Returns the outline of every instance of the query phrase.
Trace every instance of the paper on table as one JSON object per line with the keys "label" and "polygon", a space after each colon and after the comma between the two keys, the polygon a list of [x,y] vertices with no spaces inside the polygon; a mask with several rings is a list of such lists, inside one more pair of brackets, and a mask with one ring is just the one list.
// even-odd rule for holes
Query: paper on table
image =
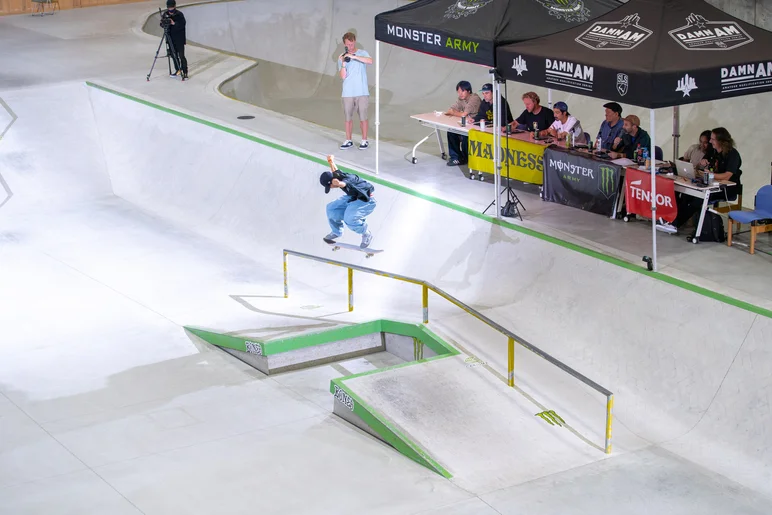
{"label": "paper on table", "polygon": [[622,166],[629,166],[635,164],[635,162],[627,158],[620,158],[610,161],[613,163]]}

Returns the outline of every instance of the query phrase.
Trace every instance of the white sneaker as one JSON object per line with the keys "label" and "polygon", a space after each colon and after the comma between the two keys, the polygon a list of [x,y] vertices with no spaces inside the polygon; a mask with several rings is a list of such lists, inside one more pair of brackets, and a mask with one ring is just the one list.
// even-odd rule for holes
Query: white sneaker
{"label": "white sneaker", "polygon": [[350,140],[345,140],[340,146],[339,148],[343,150],[349,149],[350,148],[354,145],[352,141]]}
{"label": "white sneaker", "polygon": [[369,148],[369,144],[367,140],[363,140],[360,144],[359,146],[359,150],[364,150],[368,148]]}
{"label": "white sneaker", "polygon": [[362,235],[362,240],[360,246],[362,248],[368,248],[371,243],[373,238],[372,234],[369,230]]}
{"label": "white sneaker", "polygon": [[661,218],[659,218],[656,228],[659,231],[671,234],[677,234],[677,228],[671,224],[666,222]]}

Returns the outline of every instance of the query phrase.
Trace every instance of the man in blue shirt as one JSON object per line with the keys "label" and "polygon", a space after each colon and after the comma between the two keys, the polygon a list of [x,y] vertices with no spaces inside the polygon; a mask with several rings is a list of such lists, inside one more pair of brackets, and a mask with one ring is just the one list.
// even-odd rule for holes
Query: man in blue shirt
{"label": "man in blue shirt", "polygon": [[340,147],[345,150],[352,147],[353,117],[355,110],[358,114],[362,136],[362,140],[359,146],[360,151],[370,147],[367,140],[369,95],[366,66],[372,64],[373,60],[365,50],[356,48],[356,36],[348,31],[343,37],[343,42],[346,50],[338,57],[338,68],[340,76],[343,81],[342,90],[342,101],[344,110],[346,139]]}
{"label": "man in blue shirt", "polygon": [[605,111],[605,120],[601,125],[597,138],[601,138],[601,146],[596,150],[612,150],[616,138],[621,136],[624,124],[621,118],[622,108],[617,102],[611,102],[604,105]]}

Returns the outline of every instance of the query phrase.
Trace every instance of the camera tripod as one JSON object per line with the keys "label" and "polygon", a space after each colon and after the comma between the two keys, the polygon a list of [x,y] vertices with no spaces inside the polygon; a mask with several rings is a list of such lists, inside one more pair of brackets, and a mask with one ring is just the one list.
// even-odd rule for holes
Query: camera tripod
{"label": "camera tripod", "polygon": [[[515,217],[519,217],[522,222],[523,220],[520,208],[524,211],[526,210],[522,203],[511,186],[510,180],[509,159],[505,157],[507,176],[506,186],[502,189],[500,197],[506,193],[506,202],[501,208],[501,216],[514,218]],[[510,131],[509,126],[507,126],[506,133],[507,137],[506,148],[506,155],[509,156],[509,137]],[[485,214],[496,202],[495,198],[481,214]]]}
{"label": "camera tripod", "polygon": [[[181,72],[182,69],[180,60],[171,38],[169,35],[169,26],[167,25],[163,27],[163,34],[162,36],[152,64],[149,72],[146,77],[146,80],[149,81],[160,52],[162,46],[166,41],[166,47],[167,53],[165,57],[167,58],[169,69],[169,74],[172,75],[171,61],[174,60],[175,69]],[[163,16],[161,13],[161,18],[163,21]],[[160,7],[159,9],[159,15],[161,12]]]}
{"label": "camera tripod", "polygon": [[[509,165],[507,162],[507,181],[506,186],[502,189],[500,197],[506,193],[506,199],[505,203],[501,208],[501,216],[514,218],[515,217],[519,217],[522,222],[523,220],[520,208],[524,211],[526,210],[524,206],[513,189],[510,184],[509,169]],[[496,202],[495,198],[481,214],[485,214]]]}

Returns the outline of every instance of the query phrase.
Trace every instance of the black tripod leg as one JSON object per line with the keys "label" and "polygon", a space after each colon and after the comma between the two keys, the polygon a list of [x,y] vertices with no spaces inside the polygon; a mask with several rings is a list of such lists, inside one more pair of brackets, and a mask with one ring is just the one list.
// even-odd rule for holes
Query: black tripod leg
{"label": "black tripod leg", "polygon": [[149,72],[147,75],[146,80],[149,81],[156,62],[158,58],[160,51],[165,39],[165,33],[161,38],[157,51],[156,51],[154,59]]}
{"label": "black tripod leg", "polygon": [[[175,73],[181,73],[181,64],[177,53],[173,43],[171,39],[167,35],[167,57],[169,57],[173,60],[175,67]],[[170,76],[172,74],[171,69],[171,64],[170,62],[169,67]]]}

